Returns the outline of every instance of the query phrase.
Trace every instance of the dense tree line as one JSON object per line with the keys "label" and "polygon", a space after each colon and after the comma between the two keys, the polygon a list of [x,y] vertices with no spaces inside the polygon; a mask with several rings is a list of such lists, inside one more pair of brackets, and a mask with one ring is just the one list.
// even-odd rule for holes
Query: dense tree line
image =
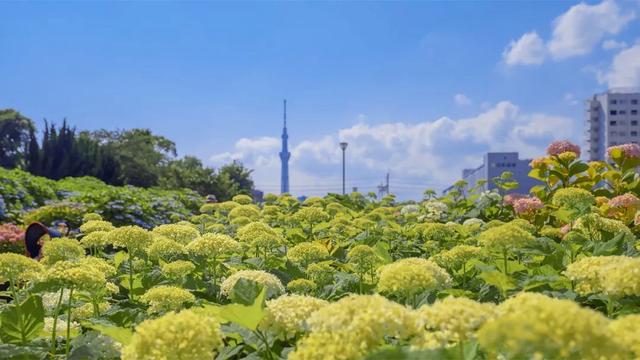
{"label": "dense tree line", "polygon": [[251,170],[236,162],[223,166],[217,170],[203,165],[201,161],[195,157],[189,156],[178,158],[175,143],[169,139],[152,133],[149,129],[78,131],[64,120],[61,126],[45,121],[40,142],[33,121],[12,109],[0,110],[0,166],[7,168],[21,168],[33,174],[53,179],[60,179],[65,177],[92,176],[112,185],[133,185],[143,187],[157,186],[169,189],[190,188],[203,195],[213,194],[220,200],[226,200],[237,194],[249,194],[254,186],[251,177]]}

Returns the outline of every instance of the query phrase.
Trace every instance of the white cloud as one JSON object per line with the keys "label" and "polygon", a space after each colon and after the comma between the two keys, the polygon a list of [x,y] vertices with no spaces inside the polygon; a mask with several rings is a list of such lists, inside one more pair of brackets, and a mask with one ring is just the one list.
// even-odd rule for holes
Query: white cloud
{"label": "white cloud", "polygon": [[460,93],[454,95],[454,100],[457,105],[462,106],[467,106],[471,104],[472,103],[471,99],[464,94]]}
{"label": "white cloud", "polygon": [[[475,116],[459,119],[444,117],[431,121],[412,123],[391,123],[369,124],[362,121],[350,127],[341,129],[336,133],[303,140],[291,146],[292,150],[290,183],[294,194],[323,194],[330,191],[337,192],[341,190],[341,152],[338,146],[338,141],[347,141],[347,187],[358,186],[361,192],[375,191],[375,187],[387,171],[391,171],[393,191],[403,198],[417,198],[423,189],[430,187],[442,189],[460,177],[461,169],[480,165],[483,153],[490,151],[519,151],[522,158],[542,155],[545,147],[551,140],[576,137],[573,120],[565,117],[534,113],[524,113],[514,104],[508,101],[502,101]],[[279,176],[280,164],[275,137],[268,141],[260,138],[254,141],[246,139],[239,140],[231,154],[251,168],[255,169],[254,176],[257,186],[267,191],[277,192],[279,188]],[[212,156],[214,160],[226,159],[229,153]],[[259,143],[268,143],[268,146],[255,146]]]}
{"label": "white cloud", "polygon": [[[538,65],[543,63],[547,57],[558,61],[590,53],[606,36],[618,34],[627,24],[635,18],[635,11],[627,12],[620,8],[614,0],[606,0],[598,4],[591,5],[584,3],[576,4],[553,21],[552,37],[546,42],[534,31],[524,34],[519,40],[511,42],[503,53],[503,59],[507,65]],[[626,44],[610,39],[601,44],[604,49],[618,48]]]}
{"label": "white cloud", "polygon": [[631,12],[627,14],[624,14],[614,0],[606,0],[599,4],[595,5],[590,5],[583,3],[573,6],[569,10],[554,21],[554,26],[553,35],[547,46],[552,57],[559,60],[575,56],[587,54],[607,35],[613,35],[619,33],[629,21],[635,18],[635,13]]}
{"label": "white cloud", "polygon": [[546,50],[542,38],[534,31],[522,35],[522,36],[519,40],[511,42],[503,52],[503,59],[507,65],[535,65],[543,63],[546,55]]}
{"label": "white cloud", "polygon": [[610,88],[615,87],[636,87],[640,86],[640,44],[637,44],[621,51],[614,57],[611,65],[606,73],[600,73],[598,77],[601,83],[607,83]]}
{"label": "white cloud", "polygon": [[627,43],[623,41],[618,42],[618,41],[611,39],[607,40],[602,43],[602,48],[605,50],[613,50],[620,49],[628,47]]}
{"label": "white cloud", "polygon": [[565,93],[564,96],[564,101],[568,104],[574,106],[580,104],[573,93]]}

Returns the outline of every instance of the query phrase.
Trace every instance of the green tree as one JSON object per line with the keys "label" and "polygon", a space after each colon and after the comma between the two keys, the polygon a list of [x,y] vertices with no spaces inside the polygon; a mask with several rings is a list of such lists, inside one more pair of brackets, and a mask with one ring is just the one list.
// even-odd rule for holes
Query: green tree
{"label": "green tree", "polygon": [[159,185],[164,188],[173,189],[187,188],[195,191],[204,196],[210,194],[215,194],[218,190],[217,181],[217,177],[214,169],[204,166],[200,160],[192,156],[185,156],[184,158],[176,160],[171,160],[162,170],[162,175],[159,181]]}
{"label": "green tree", "polygon": [[23,167],[26,165],[26,153],[29,148],[29,133],[35,129],[33,122],[16,111],[12,109],[0,110],[0,166],[8,168]]}
{"label": "green tree", "polygon": [[222,201],[229,200],[235,195],[242,194],[250,195],[255,186],[250,174],[254,171],[247,168],[241,163],[237,161],[233,161],[232,163],[222,166],[218,171],[216,179],[218,188],[214,195],[216,195],[217,199]]}

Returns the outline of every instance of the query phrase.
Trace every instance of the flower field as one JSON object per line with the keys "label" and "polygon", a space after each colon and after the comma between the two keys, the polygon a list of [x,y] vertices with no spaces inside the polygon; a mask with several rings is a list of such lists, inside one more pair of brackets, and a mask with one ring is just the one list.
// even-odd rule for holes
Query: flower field
{"label": "flower field", "polygon": [[[381,359],[640,359],[640,188],[640,146],[630,144],[609,148],[610,162],[582,162],[579,147],[565,141],[550,144],[546,157],[533,160],[530,176],[541,181],[528,195],[513,194],[516,185],[507,174],[494,180],[496,190],[485,191],[486,184],[457,183],[443,198],[428,190],[421,202],[397,202],[392,195],[379,200],[357,193],[308,198],[302,201],[290,196],[267,195],[260,204],[241,194],[226,202],[205,204],[192,214],[180,206],[181,218],[153,217],[164,225],[109,222],[115,212],[88,201],[72,235],[45,240],[39,260],[23,256],[18,245],[19,227],[9,224],[0,226],[0,283],[5,283],[0,311],[0,358],[9,359]],[[11,214],[16,223],[32,212],[20,215],[18,209]]]}

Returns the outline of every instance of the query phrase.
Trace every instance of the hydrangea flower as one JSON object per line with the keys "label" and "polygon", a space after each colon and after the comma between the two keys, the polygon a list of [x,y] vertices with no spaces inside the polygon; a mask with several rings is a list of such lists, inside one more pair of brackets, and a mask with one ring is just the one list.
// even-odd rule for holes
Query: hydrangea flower
{"label": "hydrangea flower", "polygon": [[377,269],[382,264],[382,260],[377,254],[373,248],[367,245],[360,244],[355,246],[348,252],[347,257],[348,261],[353,267],[355,272],[361,274],[370,273]]}
{"label": "hydrangea flower", "polygon": [[612,335],[611,336],[615,339],[624,347],[637,358],[640,358],[640,332],[637,325],[640,324],[640,314],[632,314],[620,317],[609,324],[609,329]]}
{"label": "hydrangea flower", "polygon": [[80,239],[80,243],[87,249],[101,249],[105,247],[108,243],[108,232],[104,231],[92,231]]}
{"label": "hydrangea flower", "polygon": [[140,301],[149,305],[148,313],[155,313],[172,311],[176,311],[181,309],[187,305],[195,302],[195,296],[188,291],[182,288],[173,286],[162,285],[151,288],[140,297]]}
{"label": "hydrangea flower", "polygon": [[189,243],[200,235],[197,229],[191,226],[176,224],[165,224],[154,228],[152,231],[153,234],[163,236],[170,239],[182,244],[187,244]]}
{"label": "hydrangea flower", "polygon": [[317,285],[314,281],[306,279],[296,279],[287,283],[287,289],[291,292],[297,294],[309,294],[316,290]]}
{"label": "hydrangea flower", "polygon": [[[177,258],[187,253],[186,247],[182,244],[172,239],[162,236],[154,236],[153,242],[146,250],[148,255],[150,259],[155,260],[160,260],[169,261],[173,259]],[[193,242],[188,244],[191,245]]]}
{"label": "hydrangea flower", "polygon": [[85,263],[77,263],[66,261],[58,261],[46,270],[43,274],[41,280],[59,288],[76,289],[92,293],[101,292],[104,290],[107,282],[104,273],[95,267]]}
{"label": "hydrangea flower", "polygon": [[85,256],[85,250],[77,240],[68,238],[56,238],[45,242],[42,248],[42,262],[47,265],[53,264],[59,261],[75,261]]}
{"label": "hydrangea flower", "polygon": [[294,295],[283,295],[276,299],[270,300],[266,302],[265,317],[261,320],[260,327],[263,330],[272,332],[282,339],[289,339],[302,333],[306,332],[305,320],[312,314],[319,309],[329,304],[326,300],[318,299],[310,296]]}
{"label": "hydrangea flower", "polygon": [[556,191],[553,196],[552,200],[552,204],[556,206],[565,207],[569,209],[582,210],[587,209],[595,203],[595,199],[594,195],[590,192],[586,190],[579,188],[571,187],[569,188],[563,188]]}
{"label": "hydrangea flower", "polygon": [[640,145],[636,144],[628,143],[630,144],[625,144],[614,146],[609,147],[607,150],[607,154],[611,157],[614,150],[619,150],[623,153],[626,158],[635,159],[640,159]]}
{"label": "hydrangea flower", "polygon": [[91,220],[86,222],[80,226],[80,231],[85,234],[89,234],[96,231],[107,232],[112,230],[115,228],[110,222],[101,220]]}
{"label": "hydrangea flower", "polygon": [[383,266],[378,269],[379,279],[377,286],[377,292],[401,297],[405,299],[409,299],[416,295],[427,291],[445,288],[451,284],[451,278],[447,272],[432,261],[419,258],[405,258]]}
{"label": "hydrangea flower", "polygon": [[255,205],[241,205],[234,208],[229,212],[228,217],[232,220],[244,217],[248,218],[252,220],[257,220],[260,216],[260,212]]}
{"label": "hydrangea flower", "polygon": [[189,261],[180,260],[172,262],[162,265],[162,270],[163,274],[169,278],[174,279],[182,279],[193,272],[196,268],[194,264]]}
{"label": "hydrangea flower", "polygon": [[43,269],[42,265],[33,259],[22,255],[11,253],[0,253],[0,283],[4,283],[8,281],[19,282],[30,280],[39,274]]}
{"label": "hydrangea flower", "polygon": [[253,201],[252,197],[248,195],[242,194],[238,194],[240,195],[235,195],[231,200],[242,205],[247,205],[252,203]]}
{"label": "hydrangea flower", "polygon": [[505,224],[490,228],[482,232],[478,237],[478,242],[482,245],[490,249],[496,250],[500,252],[517,250],[529,246],[535,242],[535,237],[525,230],[520,227],[513,224]]}
{"label": "hydrangea flower", "polygon": [[458,298],[450,296],[429,305],[423,305],[417,311],[420,327],[425,330],[420,332],[411,342],[414,348],[435,348],[446,347],[475,338],[475,332],[487,321],[495,316],[495,305],[491,303],[480,303],[467,298]]}
{"label": "hydrangea flower", "polygon": [[201,360],[209,360],[214,358],[217,352],[223,345],[222,336],[219,322],[213,317],[191,310],[185,310],[178,313],[169,313],[159,318],[147,320],[138,325],[130,343],[122,349],[122,360],[186,359]]}
{"label": "hydrangea flower", "polygon": [[457,245],[452,248],[441,252],[433,256],[433,260],[438,264],[448,269],[459,269],[471,259],[480,258],[484,255],[482,248],[476,246],[466,245]]}
{"label": "hydrangea flower", "polygon": [[238,229],[237,234],[237,238],[242,242],[250,245],[253,247],[257,247],[263,249],[271,249],[280,246],[284,241],[280,235],[275,230],[265,223],[259,222],[251,222]]}
{"label": "hydrangea flower", "polygon": [[325,246],[319,243],[315,242],[302,242],[290,248],[287,252],[287,256],[290,261],[301,266],[305,267],[310,263],[325,259],[329,256],[329,252]]}
{"label": "hydrangea flower", "polygon": [[119,227],[109,232],[108,236],[108,240],[114,247],[121,248],[125,248],[132,253],[145,249],[154,241],[150,232],[138,226],[133,226],[127,226]]}
{"label": "hydrangea flower", "polygon": [[559,141],[554,141],[547,147],[546,151],[548,155],[552,156],[556,156],[566,152],[570,152],[574,153],[578,158],[581,154],[581,150],[579,146],[574,144],[567,140],[561,140]]}
{"label": "hydrangea flower", "polygon": [[570,300],[554,299],[541,294],[531,293],[521,293],[497,306],[497,317],[486,322],[477,333],[478,341],[483,348],[508,358],[527,358],[534,354],[539,358],[552,359],[624,359],[623,351],[608,334],[608,319],[596,311],[585,308]]}
{"label": "hydrangea flower", "polygon": [[242,250],[240,243],[239,243],[228,235],[213,233],[206,233],[187,245],[186,249],[192,256],[216,258],[227,255],[238,253]]}
{"label": "hydrangea flower", "polygon": [[285,292],[284,287],[279,279],[275,276],[264,271],[256,270],[241,270],[226,278],[221,285],[221,293],[229,297],[235,285],[240,279],[244,279],[253,281],[267,288],[267,293],[275,295],[281,294]]}
{"label": "hydrangea flower", "polygon": [[311,264],[306,268],[306,272],[309,278],[316,283],[322,286],[330,283],[333,281],[333,277],[337,270],[332,266],[333,261],[323,261],[321,262]]}
{"label": "hydrangea flower", "polygon": [[569,265],[564,274],[570,279],[577,282],[576,291],[583,295],[587,295],[601,293],[614,297],[618,297],[640,295],[640,258],[635,258],[624,256],[595,256],[583,258]]}
{"label": "hydrangea flower", "polygon": [[513,204],[514,210],[517,214],[522,215],[528,215],[533,213],[536,211],[544,208],[544,205],[540,199],[536,197],[526,197],[528,198],[523,198],[516,200]]}

